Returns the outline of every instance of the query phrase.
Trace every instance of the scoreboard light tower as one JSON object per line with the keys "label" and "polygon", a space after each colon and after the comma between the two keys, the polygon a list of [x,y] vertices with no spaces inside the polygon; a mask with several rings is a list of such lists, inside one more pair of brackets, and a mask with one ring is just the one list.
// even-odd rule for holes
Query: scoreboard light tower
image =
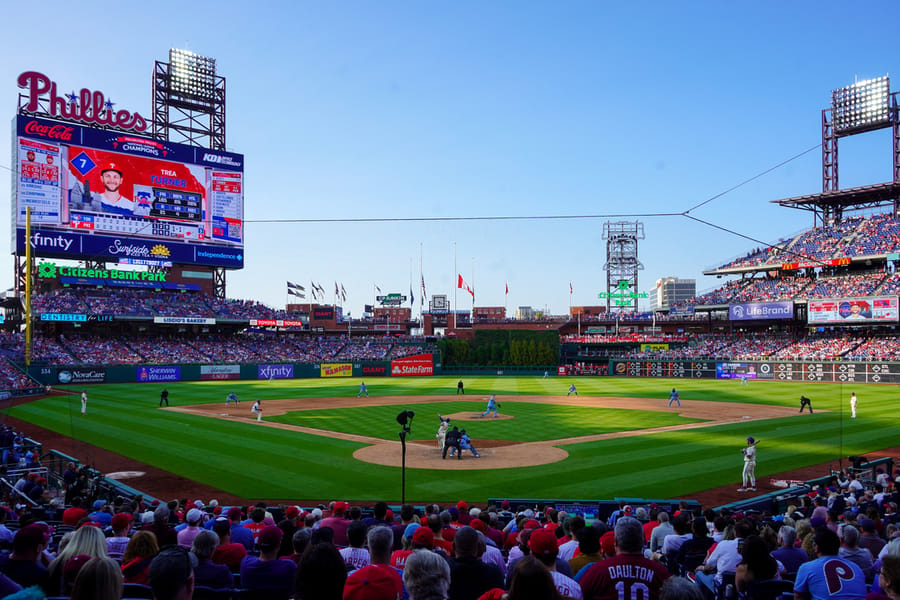
{"label": "scoreboard light tower", "polygon": [[[822,190],[823,194],[840,192],[838,162],[838,142],[840,138],[888,127],[892,127],[893,169],[893,184],[900,184],[900,111],[898,111],[898,94],[891,94],[889,76],[861,81],[832,91],[832,107],[822,110]],[[823,213],[823,222],[838,222],[842,219],[843,206],[838,203]],[[895,197],[895,215],[897,209]]]}
{"label": "scoreboard light tower", "polygon": [[160,139],[218,150],[226,150],[225,137],[225,78],[216,74],[216,62],[214,58],[205,57],[183,49],[169,49],[169,63],[156,61],[153,79],[153,137]]}
{"label": "scoreboard light tower", "polygon": [[[169,63],[156,61],[153,76],[153,95],[152,138],[224,151],[226,147],[226,93],[225,78],[216,75],[216,59],[202,56],[187,50],[169,49]],[[226,294],[225,268],[212,268],[215,296],[224,299]]]}
{"label": "scoreboard light tower", "polygon": [[636,291],[638,287],[638,271],[645,268],[638,259],[638,240],[645,238],[643,223],[637,221],[633,222],[625,221],[613,222],[609,221],[604,223],[602,238],[607,242],[607,261],[603,268],[607,273],[607,291],[606,296],[608,313],[614,308],[621,310],[630,309],[636,311],[638,306],[637,294],[628,294],[625,286]]}

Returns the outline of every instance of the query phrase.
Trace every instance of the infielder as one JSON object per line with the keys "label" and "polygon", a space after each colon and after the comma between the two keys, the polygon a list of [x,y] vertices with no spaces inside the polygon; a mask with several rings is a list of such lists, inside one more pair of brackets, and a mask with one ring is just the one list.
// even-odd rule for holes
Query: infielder
{"label": "infielder", "polygon": [[567,396],[570,396],[572,394],[578,396],[578,395],[575,384],[574,383],[570,385],[570,386],[567,393]]}
{"label": "infielder", "polygon": [[681,405],[679,395],[676,389],[672,387],[672,389],[667,407],[671,407],[673,403],[677,403],[677,405],[680,409]]}
{"label": "infielder", "polygon": [[239,402],[239,401],[237,396],[234,391],[230,392],[226,398],[226,408],[231,402],[238,406]]}
{"label": "infielder", "polygon": [[357,396],[358,398],[362,396],[369,397],[365,381],[361,382],[359,392]]}
{"label": "infielder", "polygon": [[261,422],[262,409],[261,406],[261,401],[257,399],[254,403],[251,409],[251,412],[257,414],[257,422]]}
{"label": "infielder", "polygon": [[747,446],[741,450],[744,458],[744,465],[742,477],[743,487],[738,489],[739,492],[748,491],[756,491],[755,481],[756,451],[756,445],[758,442],[751,436],[746,438]]}
{"label": "infielder", "polygon": [[84,415],[86,414],[87,400],[87,395],[86,390],[83,390],[81,397],[81,414]]}
{"label": "infielder", "polygon": [[850,399],[851,417],[855,419],[857,416],[857,405],[858,401],[855,393],[851,393]]}
{"label": "infielder", "polygon": [[497,409],[499,405],[498,404],[495,399],[495,396],[492,394],[489,398],[485,399],[488,401],[486,410],[482,413],[481,417],[483,418],[493,412],[495,419],[498,415]]}

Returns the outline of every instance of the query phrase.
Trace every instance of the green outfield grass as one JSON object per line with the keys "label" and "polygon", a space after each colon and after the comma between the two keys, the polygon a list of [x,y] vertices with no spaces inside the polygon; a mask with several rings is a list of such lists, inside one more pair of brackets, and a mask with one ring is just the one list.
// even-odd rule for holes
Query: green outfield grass
{"label": "green outfield grass", "polygon": [[[683,403],[698,400],[757,403],[797,407],[800,394],[811,397],[816,414],[566,445],[569,459],[535,467],[497,469],[484,460],[473,471],[407,470],[406,499],[416,501],[483,500],[489,496],[562,498],[683,497],[713,487],[739,483],[742,463],[739,451],[747,434],[760,439],[757,477],[896,446],[896,386],[754,381],[743,387],[737,381],[558,377],[465,377],[467,396],[455,398],[456,377],[367,379],[370,397],[446,394],[446,401],[415,405],[412,439],[431,439],[437,426],[436,413],[481,412],[487,394],[564,396],[570,382],[575,382],[581,396],[657,397],[663,410],[672,386],[678,388]],[[72,395],[50,397],[8,409],[9,415],[75,438],[72,447],[59,449],[89,461],[87,442],[248,499],[332,500],[400,500],[400,469],[359,462],[351,456],[362,444],[333,438],[158,410],[160,384],[89,385],[89,415],[80,417],[80,388],[68,387]],[[404,404],[352,409],[360,379],[313,379],[252,382],[203,382],[166,384],[172,406],[205,403],[222,403],[229,391],[236,391],[248,413],[252,399],[337,397],[334,409],[292,413],[270,419],[396,440],[398,428],[394,418]],[[477,438],[531,441],[690,422],[672,413],[542,405],[503,399],[501,412],[515,419],[466,422]],[[849,419],[848,400],[851,390],[859,396],[859,419]]]}

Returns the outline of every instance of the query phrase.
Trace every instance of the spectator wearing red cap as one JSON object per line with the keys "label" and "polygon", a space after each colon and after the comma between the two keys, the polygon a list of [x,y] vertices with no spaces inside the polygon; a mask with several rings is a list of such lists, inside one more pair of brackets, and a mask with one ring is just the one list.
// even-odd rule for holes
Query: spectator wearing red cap
{"label": "spectator wearing red cap", "polygon": [[250,530],[243,527],[241,523],[242,519],[242,514],[241,507],[230,507],[226,514],[231,524],[231,533],[230,538],[232,542],[242,544],[247,552],[254,550],[254,538],[253,534]]}
{"label": "spectator wearing red cap", "polygon": [[669,571],[660,563],[643,557],[643,530],[639,521],[633,518],[623,516],[617,521],[615,529],[615,541],[616,555],[594,564],[586,571],[580,581],[585,600],[596,600],[607,598],[640,596],[646,600],[657,600],[663,583],[669,576]]}
{"label": "spectator wearing red cap", "polygon": [[213,531],[218,535],[219,541],[211,559],[213,563],[227,565],[232,572],[239,572],[241,562],[247,554],[247,550],[243,544],[231,541],[232,529],[231,522],[226,518],[219,518],[213,525]]}
{"label": "spectator wearing red cap", "polygon": [[347,532],[350,522],[346,517],[346,512],[349,507],[348,503],[343,501],[334,502],[331,516],[321,520],[320,527],[330,527],[334,533],[334,544],[337,546],[348,546]]}
{"label": "spectator wearing red cap", "polygon": [[344,586],[342,600],[396,600],[402,596],[402,585],[398,586],[398,582],[388,571],[376,566],[367,566],[354,572],[348,576]]}
{"label": "spectator wearing red cap", "polygon": [[554,533],[545,529],[539,529],[532,532],[529,541],[529,547],[532,555],[550,571],[554,585],[559,593],[563,596],[577,600],[582,598],[582,592],[578,583],[572,578],[561,573],[557,569],[558,546],[556,537]]}
{"label": "spectator wearing red cap", "polygon": [[457,502],[456,507],[458,511],[458,520],[460,525],[469,525],[472,519],[471,515],[469,513],[469,508],[466,502],[462,500]]}
{"label": "spectator wearing red cap", "polygon": [[293,550],[292,543],[293,535],[298,529],[303,527],[303,523],[300,519],[300,510],[298,506],[288,506],[285,510],[285,518],[277,524],[283,533],[282,545],[279,551],[279,557],[283,557],[292,554]]}
{"label": "spectator wearing red cap", "polygon": [[266,526],[260,532],[257,542],[260,552],[258,557],[249,555],[242,560],[240,569],[241,579],[241,587],[259,592],[265,592],[275,598],[288,598],[293,593],[294,579],[298,566],[289,560],[278,560],[278,552],[280,548],[283,535],[282,531],[276,526]]}
{"label": "spectator wearing red cap", "polygon": [[118,513],[113,516],[111,521],[112,531],[112,536],[106,539],[108,557],[118,560],[121,560],[130,538],[128,535],[130,531],[133,518],[131,514],[127,513]]}
{"label": "spectator wearing red cap", "polygon": [[454,557],[449,560],[451,578],[448,600],[461,600],[475,598],[493,588],[500,588],[504,587],[503,575],[500,569],[494,565],[485,564],[480,557],[478,532],[470,526],[464,526],[457,531],[454,540]]}

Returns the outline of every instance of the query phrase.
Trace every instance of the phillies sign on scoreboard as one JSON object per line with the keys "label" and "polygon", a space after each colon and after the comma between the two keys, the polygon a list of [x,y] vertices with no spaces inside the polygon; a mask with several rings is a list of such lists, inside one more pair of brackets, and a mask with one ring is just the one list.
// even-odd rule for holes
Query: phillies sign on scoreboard
{"label": "phillies sign on scoreboard", "polygon": [[[243,267],[243,155],[141,137],[147,123],[139,114],[121,110],[112,112],[112,102],[99,103],[104,94],[81,89],[81,94],[58,95],[56,84],[39,73],[29,72],[19,77],[19,86],[28,89],[30,102],[22,108],[62,119],[66,122],[25,114],[17,115],[13,135],[14,161],[16,166],[13,235],[16,251],[24,254],[26,209],[30,209],[32,229],[30,244],[37,255],[64,258],[130,262],[139,261],[162,261],[230,268]],[[96,129],[98,125],[118,129]]]}
{"label": "phillies sign on scoreboard", "polygon": [[821,300],[808,300],[808,324],[853,324],[860,325],[889,322],[897,322],[900,317],[900,310],[898,310],[898,297],[861,297]]}
{"label": "phillies sign on scoreboard", "polygon": [[391,376],[413,376],[434,375],[434,369],[433,356],[430,354],[422,354],[418,355],[391,360]]}

